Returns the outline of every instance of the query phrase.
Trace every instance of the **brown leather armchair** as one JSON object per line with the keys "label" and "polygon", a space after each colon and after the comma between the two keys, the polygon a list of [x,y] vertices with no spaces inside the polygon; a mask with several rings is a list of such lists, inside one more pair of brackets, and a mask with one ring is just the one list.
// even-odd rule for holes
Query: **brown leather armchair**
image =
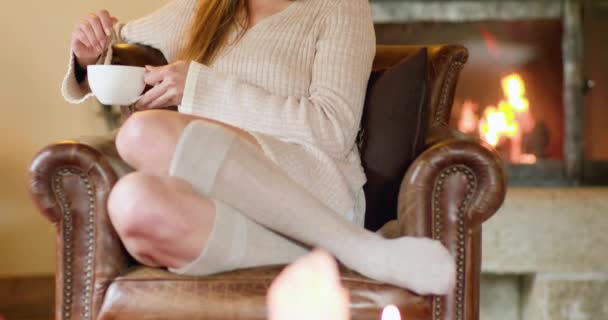
{"label": "brown leather armchair", "polygon": [[[271,266],[204,277],[182,277],[164,271],[140,266],[125,251],[108,218],[106,204],[109,192],[120,176],[131,170],[118,157],[112,138],[63,141],[47,147],[34,158],[30,171],[30,191],[42,214],[57,227],[56,319],[264,319],[266,314],[265,303],[266,290],[273,279],[281,270],[282,266]],[[447,296],[419,296],[409,291],[368,279],[342,268],[342,282],[350,290],[353,319],[378,319],[382,308],[388,304],[395,304],[401,311],[404,319],[478,319],[481,246],[481,224],[496,212],[504,200],[506,188],[502,164],[495,152],[476,141],[447,128],[458,75],[468,56],[465,47],[448,46],[428,46],[431,92],[430,130],[425,147],[403,177],[397,205],[399,221],[392,224],[397,236],[423,236],[441,240],[457,260],[457,287]],[[164,64],[164,57],[141,46],[124,45],[115,47],[114,64]],[[388,67],[421,48],[416,46],[380,46],[374,66],[376,69]]]}

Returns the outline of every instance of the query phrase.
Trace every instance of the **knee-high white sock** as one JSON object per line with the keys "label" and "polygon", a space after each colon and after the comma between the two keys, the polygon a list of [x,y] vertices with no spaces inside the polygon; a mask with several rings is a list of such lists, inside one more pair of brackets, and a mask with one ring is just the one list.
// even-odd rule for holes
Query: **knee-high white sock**
{"label": "knee-high white sock", "polygon": [[187,180],[200,193],[224,202],[263,226],[314,247],[320,247],[329,251],[348,267],[368,277],[410,289],[420,294],[443,294],[451,290],[455,282],[455,268],[453,260],[448,251],[438,242],[428,239],[414,238],[384,239],[349,222],[329,208],[290,178],[255,146],[245,141],[219,125],[203,122],[193,122],[184,131],[175,153],[170,174]]}
{"label": "knee-high white sock", "polygon": [[254,222],[236,210],[217,200],[213,200],[216,214],[213,228],[205,247],[203,251],[199,257],[187,265],[178,269],[169,269],[173,272],[180,274],[199,276],[209,275],[232,270],[270,265],[289,264],[308,253],[309,249],[268,229]]}

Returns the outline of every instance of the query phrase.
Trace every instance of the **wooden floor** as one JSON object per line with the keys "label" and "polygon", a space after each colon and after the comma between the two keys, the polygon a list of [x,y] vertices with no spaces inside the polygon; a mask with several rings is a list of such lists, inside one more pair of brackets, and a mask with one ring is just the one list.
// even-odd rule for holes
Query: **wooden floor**
{"label": "wooden floor", "polygon": [[28,278],[0,279],[0,320],[52,320],[54,317],[54,281],[53,277],[38,277],[34,278]]}

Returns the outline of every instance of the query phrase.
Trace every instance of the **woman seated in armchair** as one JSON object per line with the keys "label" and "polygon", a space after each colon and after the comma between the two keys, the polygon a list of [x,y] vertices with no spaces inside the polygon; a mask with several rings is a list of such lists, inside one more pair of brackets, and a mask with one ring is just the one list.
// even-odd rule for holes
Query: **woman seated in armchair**
{"label": "woman seated in armchair", "polygon": [[[173,0],[153,14],[123,25],[106,11],[90,14],[77,25],[72,36],[72,59],[63,86],[64,98],[76,104],[90,97],[86,79],[86,67],[104,59],[114,41],[145,44],[160,49],[171,64],[161,67],[147,67],[145,82],[152,87],[134,106],[139,111],[125,122],[117,135],[116,144],[121,157],[136,170],[119,181],[109,197],[108,208],[113,224],[129,253],[144,265],[170,268],[172,272],[189,275],[206,275],[235,269],[292,262],[315,246],[326,249],[348,267],[368,277],[410,289],[420,294],[445,294],[455,286],[455,267],[452,257],[439,242],[428,239],[407,237],[390,240],[364,229],[365,200],[362,187],[366,181],[355,142],[363,107],[366,88],[375,52],[375,38],[369,3],[364,0]],[[178,112],[155,110],[178,104]]]}

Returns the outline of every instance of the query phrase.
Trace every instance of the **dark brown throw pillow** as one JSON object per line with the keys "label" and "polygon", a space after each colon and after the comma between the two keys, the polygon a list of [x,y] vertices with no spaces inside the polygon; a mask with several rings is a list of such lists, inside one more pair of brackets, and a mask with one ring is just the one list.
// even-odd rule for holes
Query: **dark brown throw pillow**
{"label": "dark brown throw pillow", "polygon": [[430,106],[427,64],[428,66],[427,49],[422,49],[387,70],[375,70],[370,78],[362,121],[362,128],[359,144],[361,148],[362,162],[368,181],[364,188],[367,204],[365,227],[370,230],[377,230],[390,220],[396,219],[397,211],[397,201],[400,185],[407,169],[423,146],[428,127]]}

